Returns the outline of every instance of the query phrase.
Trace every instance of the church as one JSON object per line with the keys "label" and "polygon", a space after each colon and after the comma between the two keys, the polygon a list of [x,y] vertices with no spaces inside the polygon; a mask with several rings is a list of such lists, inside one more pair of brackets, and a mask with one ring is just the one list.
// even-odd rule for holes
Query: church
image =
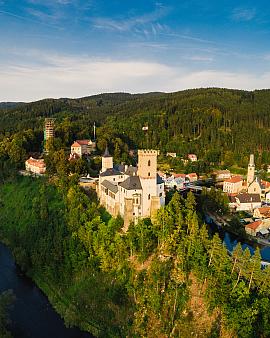
{"label": "church", "polygon": [[152,217],[161,206],[165,205],[165,199],[164,182],[157,173],[157,157],[160,151],[154,150],[138,150],[138,167],[120,165],[114,168],[113,159],[109,152],[107,147],[102,158],[102,168],[99,175],[98,195],[100,200],[100,204],[104,206],[109,213],[114,217],[118,215],[122,216],[124,220],[124,229],[127,230],[129,223],[133,221],[136,223],[139,218]]}

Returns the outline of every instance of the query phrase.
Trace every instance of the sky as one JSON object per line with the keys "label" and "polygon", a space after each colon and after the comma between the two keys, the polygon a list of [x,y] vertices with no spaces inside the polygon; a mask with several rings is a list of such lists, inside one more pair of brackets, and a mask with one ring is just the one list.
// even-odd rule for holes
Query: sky
{"label": "sky", "polygon": [[0,101],[22,101],[26,102],[51,97],[81,97],[104,92],[123,92],[138,93],[156,91],[172,92],[189,88],[208,87],[222,87],[252,90],[270,87],[270,4],[268,0],[247,1],[227,0],[204,1],[194,0],[170,0],[164,1],[138,0],[0,0]]}

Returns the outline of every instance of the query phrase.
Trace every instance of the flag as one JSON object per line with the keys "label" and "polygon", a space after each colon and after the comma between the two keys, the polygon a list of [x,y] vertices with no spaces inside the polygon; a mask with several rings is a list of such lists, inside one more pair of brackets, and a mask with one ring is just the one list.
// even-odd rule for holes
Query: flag
{"label": "flag", "polygon": [[142,127],[143,132],[144,131],[147,131],[148,130],[148,126],[146,126]]}

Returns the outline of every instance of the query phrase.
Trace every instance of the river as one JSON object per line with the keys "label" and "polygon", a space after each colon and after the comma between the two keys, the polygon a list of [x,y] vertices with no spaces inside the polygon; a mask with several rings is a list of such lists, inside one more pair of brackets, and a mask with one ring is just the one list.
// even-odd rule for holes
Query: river
{"label": "river", "polygon": [[14,338],[89,338],[94,337],[89,334],[81,331],[75,328],[66,328],[62,319],[53,309],[44,293],[28,278],[24,275],[20,269],[16,264],[10,251],[6,246],[0,243],[0,293],[8,289],[12,289],[16,297],[14,304],[10,313],[11,321],[10,330]]}

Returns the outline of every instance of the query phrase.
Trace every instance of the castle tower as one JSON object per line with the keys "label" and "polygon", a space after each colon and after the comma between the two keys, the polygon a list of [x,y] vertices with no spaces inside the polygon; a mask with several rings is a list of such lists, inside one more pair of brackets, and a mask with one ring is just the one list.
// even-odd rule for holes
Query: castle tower
{"label": "castle tower", "polygon": [[55,135],[54,126],[55,119],[51,118],[47,118],[45,119],[44,134],[44,150],[47,151],[48,151],[48,141],[49,139],[53,139]]}
{"label": "castle tower", "polygon": [[112,169],[113,167],[113,157],[109,154],[108,147],[106,147],[105,151],[102,157],[102,168],[101,172],[105,172],[108,169]]}
{"label": "castle tower", "polygon": [[153,198],[157,196],[157,157],[160,151],[156,150],[138,150],[138,174],[142,187],[143,192],[142,201],[142,217],[149,217],[151,214],[151,205]]}
{"label": "castle tower", "polygon": [[255,169],[254,156],[252,153],[250,156],[250,160],[248,166],[247,180],[247,184],[248,186],[254,181],[255,177]]}

